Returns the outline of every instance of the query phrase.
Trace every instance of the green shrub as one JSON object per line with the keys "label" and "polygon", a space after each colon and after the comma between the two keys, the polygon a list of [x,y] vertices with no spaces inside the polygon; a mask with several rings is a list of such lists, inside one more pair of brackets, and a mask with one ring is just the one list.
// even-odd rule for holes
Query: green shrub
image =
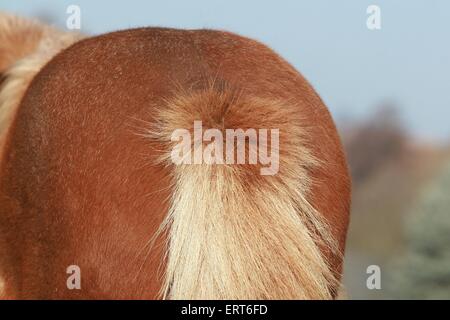
{"label": "green shrub", "polygon": [[387,274],[388,281],[387,285],[390,297],[405,299],[450,299],[450,166],[447,166],[418,200],[416,208],[412,215],[408,215],[406,226],[407,249],[404,255],[400,257],[392,271]]}

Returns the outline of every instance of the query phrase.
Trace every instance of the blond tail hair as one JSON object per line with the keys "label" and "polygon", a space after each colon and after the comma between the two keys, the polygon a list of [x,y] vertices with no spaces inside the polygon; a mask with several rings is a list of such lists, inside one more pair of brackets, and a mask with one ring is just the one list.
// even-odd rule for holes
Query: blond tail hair
{"label": "blond tail hair", "polygon": [[[172,168],[174,186],[170,209],[162,227],[167,234],[167,247],[162,297],[169,299],[330,299],[337,282],[322,249],[336,251],[336,244],[323,217],[308,200],[308,194],[312,181],[308,171],[319,164],[305,144],[308,132],[294,103],[276,99],[256,97],[237,93],[228,86],[219,86],[212,84],[200,90],[179,90],[161,106],[149,135],[162,149],[157,158]],[[227,128],[279,129],[279,173],[272,175],[259,175],[261,165],[238,164],[173,164],[170,155],[175,143],[170,140],[173,130],[184,128],[192,132],[194,121],[202,120],[204,128],[215,128],[223,131]],[[191,152],[202,145],[203,141],[192,141]]]}

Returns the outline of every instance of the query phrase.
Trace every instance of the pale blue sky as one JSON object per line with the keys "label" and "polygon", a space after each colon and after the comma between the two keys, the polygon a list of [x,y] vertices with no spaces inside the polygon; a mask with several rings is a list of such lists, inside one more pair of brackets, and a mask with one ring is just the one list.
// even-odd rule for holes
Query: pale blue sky
{"label": "pale blue sky", "polygon": [[[65,27],[66,9],[69,4],[80,5],[82,20],[82,31],[97,34],[109,31],[140,26],[163,26],[185,28],[209,28],[224,29],[255,38],[267,44],[289,61],[312,83],[337,119],[344,116],[361,117],[368,115],[376,107],[386,101],[391,101],[398,105],[406,122],[414,133],[426,138],[448,139],[450,132],[450,0],[390,0],[368,1],[364,0],[254,1],[231,0],[157,1],[130,0],[126,1],[88,0],[1,0],[0,10],[14,12],[29,16],[48,15],[53,18],[58,26]],[[379,5],[381,9],[382,30],[369,31],[366,26],[366,7],[371,4]]]}

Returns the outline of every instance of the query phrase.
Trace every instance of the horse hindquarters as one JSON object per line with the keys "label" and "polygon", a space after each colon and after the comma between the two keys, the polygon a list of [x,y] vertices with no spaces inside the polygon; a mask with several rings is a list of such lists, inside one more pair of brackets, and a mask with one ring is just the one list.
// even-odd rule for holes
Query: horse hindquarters
{"label": "horse hindquarters", "polygon": [[[27,298],[157,298],[160,292],[168,298],[330,298],[334,296],[340,277],[349,203],[349,182],[341,147],[333,123],[321,101],[302,77],[269,49],[253,41],[230,34],[210,31],[191,32],[161,29],[139,29],[108,34],[79,42],[56,57],[36,76],[21,104],[8,139],[8,152],[1,171],[1,207],[8,245],[17,296]],[[170,134],[176,129],[191,129],[194,120],[200,120],[209,128],[280,129],[279,172],[272,176],[259,176],[259,166],[243,165],[175,165],[166,162],[171,151]],[[66,268],[72,265],[80,266],[81,273],[81,290],[68,290]],[[163,230],[152,244],[153,235]]]}

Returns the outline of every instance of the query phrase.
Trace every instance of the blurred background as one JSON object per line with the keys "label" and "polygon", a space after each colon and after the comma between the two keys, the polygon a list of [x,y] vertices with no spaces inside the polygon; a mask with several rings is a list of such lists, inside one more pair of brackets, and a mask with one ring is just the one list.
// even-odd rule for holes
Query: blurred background
{"label": "blurred background", "polygon": [[[257,39],[267,44],[296,67],[313,85],[330,109],[337,123],[347,154],[353,180],[353,205],[347,246],[344,281],[349,299],[450,299],[450,33],[450,1],[381,0],[375,1],[356,0],[334,1],[330,0],[292,1],[148,1],[28,0],[1,0],[0,10],[40,19],[61,28],[66,28],[68,5],[78,5],[81,11],[81,33],[94,34],[140,26],[159,26],[185,28],[207,28],[224,29]],[[367,267],[375,264],[381,269],[381,289],[371,289],[366,286]],[[370,4],[380,7],[381,29],[370,30],[365,24],[370,15],[366,11]]]}

